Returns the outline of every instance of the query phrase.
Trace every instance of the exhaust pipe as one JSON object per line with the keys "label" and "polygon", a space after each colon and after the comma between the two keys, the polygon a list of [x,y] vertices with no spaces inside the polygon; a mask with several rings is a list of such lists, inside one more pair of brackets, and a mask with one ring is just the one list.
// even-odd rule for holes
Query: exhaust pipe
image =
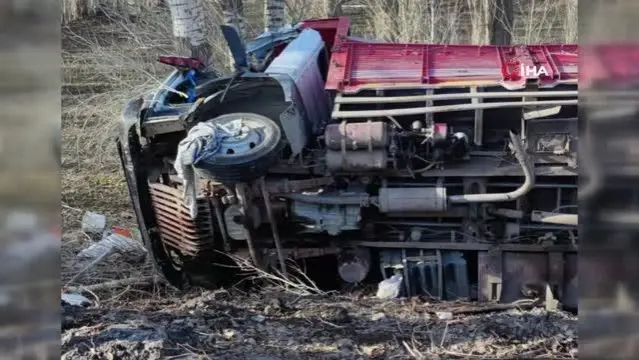
{"label": "exhaust pipe", "polygon": [[529,165],[527,158],[522,146],[520,137],[511,132],[510,133],[510,137],[516,157],[524,172],[525,180],[523,184],[516,190],[506,193],[489,193],[473,194],[453,195],[448,198],[449,202],[455,204],[471,203],[490,202],[503,202],[515,200],[526,194],[533,188],[535,181],[534,171],[533,166]]}

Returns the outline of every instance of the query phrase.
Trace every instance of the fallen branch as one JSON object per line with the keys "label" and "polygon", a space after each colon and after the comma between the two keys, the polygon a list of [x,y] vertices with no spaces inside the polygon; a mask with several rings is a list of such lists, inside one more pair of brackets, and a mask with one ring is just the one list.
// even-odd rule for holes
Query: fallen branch
{"label": "fallen branch", "polygon": [[102,283],[91,285],[81,286],[77,286],[65,287],[65,290],[72,292],[80,292],[84,291],[89,292],[115,288],[123,286],[132,286],[149,285],[155,282],[158,279],[154,276],[145,276],[147,277],[135,278],[131,278],[116,280],[109,281]]}
{"label": "fallen branch", "polygon": [[526,310],[534,308],[543,305],[543,302],[539,299],[535,299],[533,300],[519,300],[509,304],[498,304],[486,307],[463,309],[451,311],[452,315],[460,315],[479,314],[492,312],[505,311],[513,309],[519,309]]}

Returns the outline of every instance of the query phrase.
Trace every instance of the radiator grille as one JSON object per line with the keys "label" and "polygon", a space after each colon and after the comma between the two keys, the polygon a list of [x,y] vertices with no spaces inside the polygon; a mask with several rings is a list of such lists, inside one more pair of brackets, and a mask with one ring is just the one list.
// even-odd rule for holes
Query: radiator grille
{"label": "radiator grille", "polygon": [[210,202],[207,198],[197,198],[198,214],[196,219],[191,219],[188,209],[183,199],[181,190],[159,183],[151,183],[150,188],[151,198],[160,237],[165,246],[178,250],[185,256],[195,257],[204,253],[212,252],[214,248],[214,238],[213,211]]}

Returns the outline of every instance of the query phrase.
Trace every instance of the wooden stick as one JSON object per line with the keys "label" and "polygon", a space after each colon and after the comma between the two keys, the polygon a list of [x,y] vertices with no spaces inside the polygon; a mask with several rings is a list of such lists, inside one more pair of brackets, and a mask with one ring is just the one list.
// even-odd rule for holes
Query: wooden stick
{"label": "wooden stick", "polygon": [[111,289],[116,287],[134,285],[143,285],[152,283],[155,279],[155,276],[147,276],[145,277],[135,278],[131,278],[116,280],[109,281],[102,283],[91,285],[81,286],[65,287],[68,292],[97,291],[107,289]]}

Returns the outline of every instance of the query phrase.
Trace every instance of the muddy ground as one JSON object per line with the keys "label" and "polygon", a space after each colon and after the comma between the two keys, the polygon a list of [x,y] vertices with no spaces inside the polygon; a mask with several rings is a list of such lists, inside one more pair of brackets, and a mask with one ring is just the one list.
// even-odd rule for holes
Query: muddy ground
{"label": "muddy ground", "polygon": [[526,358],[568,359],[577,357],[577,317],[561,312],[546,312],[543,308],[515,309],[472,315],[457,315],[450,319],[439,319],[440,312],[477,308],[474,304],[429,302],[421,298],[381,301],[372,296],[372,288],[339,294],[298,296],[281,289],[253,289],[248,293],[237,290],[193,290],[187,293],[179,293],[156,284],[153,290],[145,289],[146,296],[131,296],[132,289],[114,305],[70,306],[63,303],[62,332],[62,359],[245,359],[258,360],[295,359],[447,359],[466,358],[489,359]]}

